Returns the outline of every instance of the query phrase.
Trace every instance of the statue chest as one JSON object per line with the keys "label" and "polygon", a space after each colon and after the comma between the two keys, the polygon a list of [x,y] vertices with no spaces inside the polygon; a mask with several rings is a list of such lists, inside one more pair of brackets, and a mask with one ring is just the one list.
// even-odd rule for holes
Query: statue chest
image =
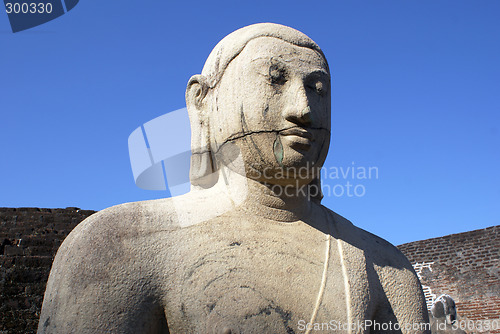
{"label": "statue chest", "polygon": [[[347,321],[344,276],[336,239],[304,225],[252,227],[221,231],[216,225],[189,230],[184,236],[185,242],[180,250],[175,278],[169,288],[169,295],[166,312],[171,332],[226,333],[301,333],[308,323],[342,323]],[[332,328],[323,328],[327,332],[332,332]]]}

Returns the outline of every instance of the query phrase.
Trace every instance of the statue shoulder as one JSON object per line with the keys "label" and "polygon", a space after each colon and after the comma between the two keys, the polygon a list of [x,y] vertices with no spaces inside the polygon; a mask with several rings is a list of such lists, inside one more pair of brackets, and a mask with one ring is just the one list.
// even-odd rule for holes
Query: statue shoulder
{"label": "statue shoulder", "polygon": [[[409,324],[418,323],[424,324],[428,322],[427,312],[424,298],[418,278],[411,264],[401,251],[384,239],[353,225],[350,221],[331,211],[331,216],[334,222],[334,236],[342,242],[345,253],[356,258],[359,263],[352,259],[345,263],[356,262],[360,270],[366,270],[366,276],[370,286],[375,310],[376,320],[380,323],[397,321],[401,324],[405,323]],[[429,331],[423,330],[417,333],[426,333]]]}
{"label": "statue shoulder", "polygon": [[365,254],[368,260],[379,266],[385,266],[409,269],[413,270],[411,264],[400,250],[389,242],[384,239],[356,226],[350,221],[338,214],[328,209],[334,222],[335,230],[338,235],[338,237],[351,245],[362,250]]}
{"label": "statue shoulder", "polygon": [[[126,322],[139,317],[149,317],[143,311],[151,312],[150,324],[157,320],[156,315],[161,313],[161,297],[158,293],[161,281],[158,277],[158,267],[165,264],[155,256],[174,242],[171,233],[175,233],[176,227],[171,223],[173,219],[168,200],[128,203],[111,207],[93,214],[78,225],[66,238],[57,252],[50,272],[41,313],[39,333],[69,333],[77,328],[79,333],[95,333],[97,327],[113,333],[133,333],[122,328]],[[116,317],[116,305],[120,305],[124,311],[122,317]],[[132,332],[146,332],[141,329]],[[102,302],[110,299],[110,303]]]}
{"label": "statue shoulder", "polygon": [[153,239],[161,236],[163,238],[170,233],[178,229],[175,223],[175,213],[170,204],[170,199],[157,200],[125,203],[107,208],[93,214],[76,226],[66,238],[57,252],[57,256],[60,257],[64,254],[71,254],[71,256],[82,257],[99,254],[113,254],[112,250],[115,250],[130,242],[132,246],[131,250],[135,247],[131,241],[135,239],[135,244],[139,247],[138,242],[146,237]]}
{"label": "statue shoulder", "polygon": [[74,234],[83,235],[95,232],[97,233],[108,232],[118,235],[130,235],[134,233],[140,233],[140,231],[149,230],[157,228],[173,227],[173,223],[175,220],[175,211],[170,204],[170,199],[161,199],[159,200],[152,200],[126,203],[113,206],[95,213],[83,221],[73,230]]}

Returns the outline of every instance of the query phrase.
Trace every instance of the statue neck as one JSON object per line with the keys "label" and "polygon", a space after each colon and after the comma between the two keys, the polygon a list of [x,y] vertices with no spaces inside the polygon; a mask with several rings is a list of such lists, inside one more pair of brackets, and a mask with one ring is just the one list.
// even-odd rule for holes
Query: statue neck
{"label": "statue neck", "polygon": [[299,220],[303,220],[309,215],[312,205],[311,201],[306,192],[290,185],[286,186],[274,185],[249,179],[248,182],[249,190],[247,200],[242,204],[241,209],[255,215],[269,219],[282,222],[290,222]]}
{"label": "statue neck", "polygon": [[291,222],[299,220],[304,220],[310,213],[312,205],[313,205],[305,187],[302,190],[292,185],[283,186],[266,183],[244,177],[231,171],[225,167],[219,174],[218,181],[218,186],[228,189],[227,193],[232,197],[236,208],[247,213],[268,219],[281,222]]}

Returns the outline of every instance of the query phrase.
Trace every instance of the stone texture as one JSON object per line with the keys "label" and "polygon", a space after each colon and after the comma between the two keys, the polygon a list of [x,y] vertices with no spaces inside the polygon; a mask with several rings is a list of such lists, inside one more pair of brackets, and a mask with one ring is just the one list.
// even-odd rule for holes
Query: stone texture
{"label": "stone texture", "polygon": [[[48,281],[38,329],[39,333],[293,333],[312,331],[301,327],[301,323],[359,324],[369,320],[382,324],[397,323],[402,327],[428,322],[424,296],[412,266],[399,250],[387,242],[359,228],[320,204],[321,194],[312,192],[319,182],[316,172],[325,160],[330,139],[330,75],[327,62],[319,47],[307,36],[291,28],[273,24],[259,24],[243,28],[227,36],[212,51],[201,74],[191,77],[186,92],[186,101],[192,127],[191,192],[181,197],[125,204],[109,208],[91,216],[73,230],[58,250]],[[403,333],[428,333],[424,330],[403,330]],[[355,332],[365,332],[359,325]],[[308,173],[299,175],[301,167]],[[324,328],[316,333],[332,331]]]}
{"label": "stone texture", "polygon": [[[477,254],[475,264],[472,269],[463,257],[455,257],[453,262],[446,267],[448,271],[442,271],[429,278],[427,269],[423,272],[424,280],[437,294],[444,293],[469,297],[461,299],[458,314],[459,319],[487,320],[500,314],[500,303],[494,301],[491,296],[500,296],[499,283],[489,282],[490,277],[484,273],[498,267],[499,258],[493,247],[498,248],[498,233],[500,225],[489,228],[447,236],[414,242],[398,246],[414,264],[417,259],[421,262],[443,259],[445,256],[459,252],[463,254]],[[35,333],[46,283],[56,248],[49,253],[34,255],[25,255],[7,256],[0,252],[0,334],[16,334]],[[0,208],[0,233],[2,241],[9,240],[15,241],[13,230],[17,227],[23,231],[20,236],[29,235],[39,238],[41,243],[51,244],[55,235],[65,237],[76,224],[95,211],[87,210],[55,209],[22,208]],[[25,272],[45,271],[44,280],[27,282],[23,278],[22,282],[4,279],[7,275],[11,275],[13,268]],[[47,222],[56,220],[61,229],[52,229],[52,233],[41,233],[52,228],[48,225],[37,225],[40,220]],[[493,288],[487,296],[477,286]],[[30,307],[26,308],[26,303],[19,303],[19,298],[27,300]],[[500,331],[485,331],[477,331],[477,333],[499,333]],[[440,267],[431,266],[433,272],[440,270]],[[472,243],[476,238],[480,243]],[[453,277],[463,277],[455,281]],[[491,313],[483,313],[489,309]],[[238,246],[237,242],[232,246]],[[463,278],[466,273],[467,279]],[[459,294],[454,293],[459,290]]]}

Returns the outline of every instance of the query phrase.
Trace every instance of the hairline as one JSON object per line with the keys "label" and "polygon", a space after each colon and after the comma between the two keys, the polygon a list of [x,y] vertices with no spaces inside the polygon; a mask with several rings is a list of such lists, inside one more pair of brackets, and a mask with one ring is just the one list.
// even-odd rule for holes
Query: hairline
{"label": "hairline", "polygon": [[330,72],[327,60],[324,54],[319,48],[315,48],[314,45],[306,46],[308,45],[299,45],[297,44],[276,36],[262,35],[258,35],[254,36],[246,41],[243,46],[238,52],[234,53],[229,60],[225,65],[216,75],[216,80],[213,86],[209,86],[209,90],[210,89],[216,88],[229,65],[233,60],[243,52],[248,44],[250,42],[259,38],[272,38],[280,40],[289,44],[297,47],[309,49],[316,52],[325,62],[327,69],[328,73]]}

